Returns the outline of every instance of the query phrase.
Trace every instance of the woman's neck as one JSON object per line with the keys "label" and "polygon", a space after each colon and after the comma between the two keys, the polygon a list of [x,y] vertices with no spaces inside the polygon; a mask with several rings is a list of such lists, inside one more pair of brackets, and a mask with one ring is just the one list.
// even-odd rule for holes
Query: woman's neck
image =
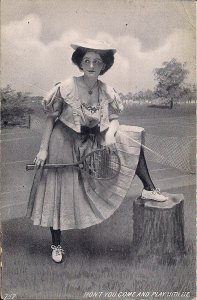
{"label": "woman's neck", "polygon": [[91,78],[85,75],[84,74],[83,79],[86,85],[90,88],[92,88],[96,83],[98,79],[99,78],[95,77]]}

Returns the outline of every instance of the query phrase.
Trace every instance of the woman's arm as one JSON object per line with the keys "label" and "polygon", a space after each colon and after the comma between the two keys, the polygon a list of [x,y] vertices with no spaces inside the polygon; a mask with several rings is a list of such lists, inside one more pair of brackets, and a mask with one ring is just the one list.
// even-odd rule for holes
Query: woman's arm
{"label": "woman's arm", "polygon": [[118,119],[115,119],[111,121],[108,129],[105,136],[105,142],[106,146],[108,146],[112,145],[116,143],[115,134],[117,131],[119,127],[119,123]]}
{"label": "woman's arm", "polygon": [[52,116],[50,115],[49,117],[48,115],[45,124],[45,126],[42,138],[41,143],[40,149],[34,161],[35,164],[39,167],[40,165],[43,166],[46,159],[48,155],[48,149],[50,138],[54,125],[56,117],[57,116]]}
{"label": "woman's arm", "polygon": [[43,150],[48,151],[48,147],[50,138],[54,125],[56,117],[52,116],[47,116],[47,117],[44,130],[42,137],[41,143],[40,150]]}
{"label": "woman's arm", "polygon": [[113,135],[115,135],[115,134],[117,131],[119,127],[119,120],[117,119],[115,119],[111,121],[107,132],[108,132]]}

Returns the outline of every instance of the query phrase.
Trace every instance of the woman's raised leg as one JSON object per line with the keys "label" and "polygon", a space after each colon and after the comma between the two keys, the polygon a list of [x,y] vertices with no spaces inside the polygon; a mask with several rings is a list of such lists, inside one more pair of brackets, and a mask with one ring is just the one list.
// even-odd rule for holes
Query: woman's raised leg
{"label": "woman's raised leg", "polygon": [[167,200],[169,198],[166,196],[162,195],[159,189],[155,187],[155,186],[150,176],[148,168],[145,157],[143,148],[141,148],[138,165],[137,164],[136,174],[140,179],[142,182],[144,187],[141,197],[145,199],[150,199],[156,201],[163,202]]}
{"label": "woman's raised leg", "polygon": [[149,191],[150,191],[156,188],[155,187],[150,176],[146,161],[144,154],[144,151],[142,147],[141,149],[139,159],[139,160],[136,171],[136,175],[139,177],[143,184],[145,189]]}

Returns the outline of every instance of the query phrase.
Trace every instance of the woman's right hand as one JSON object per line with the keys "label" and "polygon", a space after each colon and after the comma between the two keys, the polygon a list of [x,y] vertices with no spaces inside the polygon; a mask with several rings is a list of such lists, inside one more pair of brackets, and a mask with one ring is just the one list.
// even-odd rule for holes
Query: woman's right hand
{"label": "woman's right hand", "polygon": [[39,168],[40,166],[44,166],[44,164],[46,160],[48,155],[48,151],[46,150],[40,149],[40,150],[36,156],[35,160],[34,158],[34,164],[37,165],[35,166]]}

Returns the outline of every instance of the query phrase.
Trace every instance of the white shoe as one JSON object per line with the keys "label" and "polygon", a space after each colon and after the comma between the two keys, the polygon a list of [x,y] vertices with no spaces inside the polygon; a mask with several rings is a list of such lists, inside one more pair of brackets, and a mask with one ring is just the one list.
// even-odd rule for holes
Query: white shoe
{"label": "white shoe", "polygon": [[62,261],[63,256],[64,252],[64,251],[60,245],[57,246],[53,245],[51,246],[52,252],[52,260],[57,263],[61,263]]}
{"label": "white shoe", "polygon": [[143,199],[151,200],[159,202],[164,202],[169,199],[168,198],[168,197],[161,194],[160,190],[161,189],[157,188],[155,189],[154,189],[150,191],[143,189],[141,197]]}

